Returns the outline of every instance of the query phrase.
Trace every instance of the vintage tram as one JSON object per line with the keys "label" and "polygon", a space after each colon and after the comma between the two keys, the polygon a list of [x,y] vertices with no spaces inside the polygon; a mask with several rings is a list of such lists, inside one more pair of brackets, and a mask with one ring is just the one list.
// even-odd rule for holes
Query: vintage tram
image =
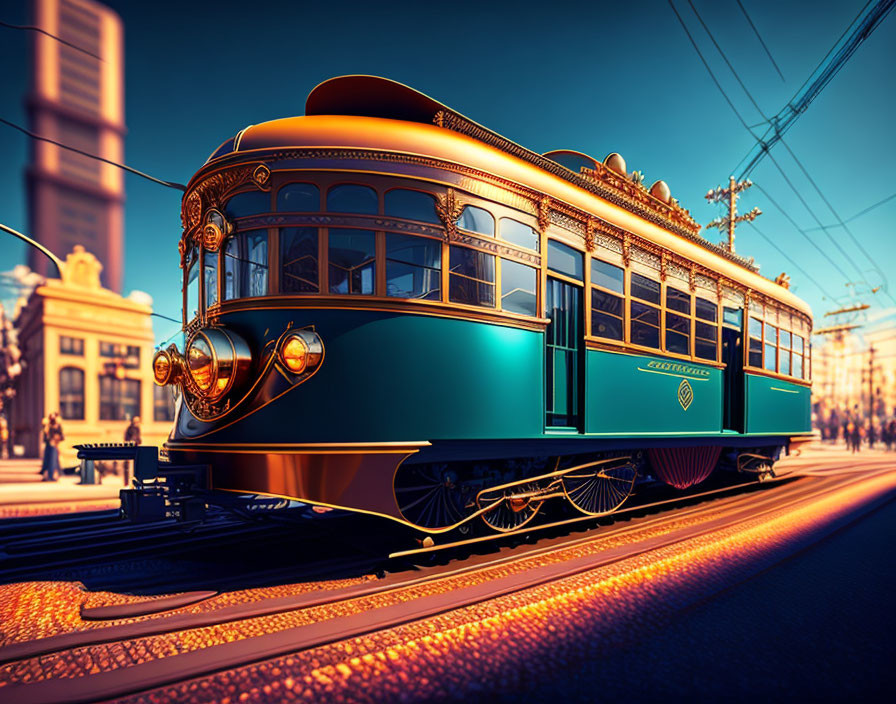
{"label": "vintage tram", "polygon": [[323,82],[307,98],[306,115],[249,126],[221,145],[189,182],[182,206],[185,341],[155,354],[156,383],[176,386],[177,414],[166,449],[170,466],[208,466],[212,490],[288,497],[314,505],[376,514],[434,534],[478,524],[498,533],[519,530],[552,505],[585,517],[612,512],[627,498],[639,477],[651,476],[681,489],[699,483],[719,466],[766,473],[781,451],[810,436],[809,306],[790,293],[785,278],[769,281],[750,262],[700,237],[699,227],[660,180],[648,189],[616,153],[601,162],[575,151],[533,153],[409,87],[374,76],[346,76]]}

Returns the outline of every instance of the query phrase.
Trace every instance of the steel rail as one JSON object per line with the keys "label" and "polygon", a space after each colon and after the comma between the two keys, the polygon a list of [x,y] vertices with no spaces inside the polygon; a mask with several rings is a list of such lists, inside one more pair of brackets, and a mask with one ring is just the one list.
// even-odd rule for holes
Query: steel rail
{"label": "steel rail", "polygon": [[[49,680],[24,684],[9,684],[3,689],[19,704],[53,704],[65,702],[85,702],[108,699],[148,690],[224,670],[320,646],[415,621],[565,578],[736,525],[743,519],[752,519],[785,510],[792,506],[810,501],[889,471],[885,470],[850,480],[832,480],[833,485],[781,505],[774,505],[760,512],[742,511],[712,520],[696,529],[684,529],[672,538],[659,537],[647,540],[636,552],[622,546],[596,556],[585,556],[562,563],[547,564],[519,575],[511,575],[441,594],[422,597],[413,602],[404,602],[343,617],[233,642],[229,642],[120,669],[84,675],[76,678]],[[891,491],[864,507],[865,512],[896,499],[896,492]]]}
{"label": "steel rail", "polygon": [[[407,578],[408,572],[393,573],[372,585],[355,585],[333,590],[312,592],[300,595],[239,604],[203,613],[170,615],[136,623],[116,625],[56,635],[0,647],[0,664],[75,648],[215,625],[302,609],[322,606],[415,586],[425,583],[499,565],[517,559],[524,559],[557,550],[627,534],[642,532],[671,519],[679,520],[705,511],[719,509],[717,505],[704,503],[676,512],[673,517],[666,513],[644,518],[638,524],[620,526],[611,530],[571,538],[567,535],[552,538],[550,544],[544,545],[521,546],[522,552],[495,558],[491,555],[472,556],[462,565],[442,565],[424,568],[426,573]],[[751,492],[732,495],[725,507],[751,502],[751,508],[757,500]],[[754,481],[750,486],[759,487]]]}
{"label": "steel rail", "polygon": [[[422,600],[429,604],[424,610],[408,610],[408,601],[392,607],[363,612],[361,620],[362,624],[347,630],[338,631],[339,638],[329,622],[318,623],[313,626],[304,626],[235,643],[215,645],[202,650],[149,662],[126,669],[129,674],[136,669],[138,673],[135,677],[123,676],[123,671],[112,671],[58,681],[59,688],[58,697],[53,695],[53,681],[47,681],[25,685],[10,685],[17,696],[17,701],[66,701],[87,701],[98,697],[117,696],[132,691],[136,691],[200,675],[223,667],[234,666],[288,652],[325,644],[325,643],[409,621],[426,616],[463,607],[482,600],[524,589],[549,581],[563,578],[677,543],[716,531],[726,526],[735,525],[740,521],[784,510],[791,506],[810,501],[853,484],[858,483],[883,472],[878,472],[860,477],[825,482],[826,486],[782,504],[778,502],[779,496],[770,497],[761,503],[772,504],[767,508],[757,512],[757,502],[708,522],[676,531],[672,536],[657,536],[646,540],[635,551],[629,546],[619,546],[598,554],[575,559],[564,563],[557,563],[537,569],[533,568],[522,574],[496,580],[485,584],[485,590],[468,588],[439,595],[437,608],[431,604],[432,598],[425,596]],[[436,579],[443,579],[465,572],[486,569],[502,562],[525,559],[544,552],[556,552],[571,547],[566,542],[543,550],[531,551],[521,555],[512,555],[480,565],[457,569],[413,580],[397,585],[378,585],[378,588],[359,590],[352,594],[344,595],[347,599],[367,595],[361,592],[377,593],[397,590]],[[8,660],[11,654],[17,660],[39,654],[37,651],[46,652],[46,648],[34,648],[40,641],[5,647],[3,660]],[[101,630],[110,631],[115,630],[118,637],[112,638],[111,642],[133,638],[122,631],[125,627],[114,627]],[[43,639],[43,646],[49,645],[49,641],[55,641],[53,645],[62,646],[65,636]],[[324,599],[305,604],[302,608],[318,605],[334,599]],[[260,650],[253,650],[249,653],[245,652],[249,641],[259,646]],[[131,625],[170,625],[170,619],[166,619],[166,624],[159,624],[159,620],[143,624],[128,624]],[[627,532],[643,530],[646,525],[626,527]],[[369,619],[372,613],[381,614],[394,614],[387,617]],[[84,682],[94,682],[100,685],[100,689],[92,689]],[[349,616],[336,620],[350,622],[355,617]],[[738,500],[750,497],[741,496],[733,497],[733,502],[742,503]],[[214,658],[204,658],[203,654],[214,653]],[[310,639],[306,634],[312,632],[319,634]],[[173,665],[173,658],[186,665]],[[451,596],[461,593],[468,595],[461,598]],[[29,694],[26,699],[19,699],[18,695]],[[164,628],[159,632],[169,632],[171,628]],[[711,507],[703,506],[701,510],[708,511]],[[63,646],[52,650],[69,649]],[[677,519],[677,515],[663,519]],[[103,642],[110,642],[109,638],[102,638]],[[111,685],[113,690],[106,690],[107,685]],[[170,661],[164,665],[159,664],[165,660]],[[525,577],[532,574],[536,575],[530,579]],[[592,541],[600,539],[591,535]],[[655,523],[659,519],[652,519],[650,523]],[[256,615],[265,615],[256,610]],[[30,694],[39,695],[31,699]],[[244,613],[242,617],[252,617]],[[76,646],[72,642],[69,647]],[[583,541],[579,538],[576,543]]]}

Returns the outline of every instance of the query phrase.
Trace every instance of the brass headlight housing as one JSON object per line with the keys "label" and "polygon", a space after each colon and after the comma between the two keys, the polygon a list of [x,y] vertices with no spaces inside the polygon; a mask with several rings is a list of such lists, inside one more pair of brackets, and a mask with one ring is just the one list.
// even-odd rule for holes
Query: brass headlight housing
{"label": "brass headlight housing", "polygon": [[183,361],[176,349],[173,345],[166,350],[160,350],[154,354],[152,365],[154,380],[157,385],[162,386],[175,383],[179,380],[183,372]]}
{"label": "brass headlight housing", "polygon": [[218,399],[240,384],[245,377],[251,364],[251,353],[245,341],[235,333],[218,328],[205,328],[194,333],[185,349],[186,369],[189,376],[191,391],[198,396],[211,400]]}
{"label": "brass headlight housing", "polygon": [[313,371],[319,366],[323,356],[323,347],[320,337],[312,330],[296,330],[286,335],[281,341],[278,352],[278,358],[281,364],[290,372],[297,375]]}

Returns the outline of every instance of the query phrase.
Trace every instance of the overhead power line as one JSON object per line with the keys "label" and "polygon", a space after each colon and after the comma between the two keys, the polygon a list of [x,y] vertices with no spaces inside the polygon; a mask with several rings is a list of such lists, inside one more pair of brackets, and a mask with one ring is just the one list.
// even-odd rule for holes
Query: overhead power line
{"label": "overhead power line", "polygon": [[[801,87],[781,110],[769,120],[769,127],[737,167],[745,164],[737,179],[744,180],[808,107],[882,21],[896,4],[896,0],[880,0],[868,10],[870,2],[864,6],[855,19]],[[845,34],[852,28],[848,38]]]}
{"label": "overhead power line", "polygon": [[158,184],[181,191],[186,191],[186,186],[175,182],[171,182],[159,179],[133,168],[81,150],[49,138],[41,136],[5,119],[0,118],[0,122],[21,132],[33,139],[50,143],[56,146],[102,162],[116,167],[142,177]]}
{"label": "overhead power line", "polygon": [[18,25],[0,21],[0,26],[6,27],[12,29],[37,32],[55,40],[60,43],[92,57],[100,61],[104,61],[101,57],[85,49],[63,39],[37,26],[25,25]]}
{"label": "overhead power line", "polygon": [[[848,223],[853,221],[871,211],[879,207],[896,198],[896,192],[857,213],[842,222]],[[807,232],[813,231],[821,229],[822,230],[831,229],[841,226],[838,224],[829,225],[813,228],[807,228]]]}
{"label": "overhead power line", "polygon": [[783,74],[778,66],[756,27],[747,12],[740,0],[736,0],[737,3],[765,52],[783,82],[785,80]]}
{"label": "overhead power line", "polygon": [[823,285],[807,272],[794,260],[788,255],[775,243],[773,239],[769,237],[763,232],[752,222],[747,222],[751,227],[789,262],[809,281],[826,297],[832,300],[837,299],[825,289]]}

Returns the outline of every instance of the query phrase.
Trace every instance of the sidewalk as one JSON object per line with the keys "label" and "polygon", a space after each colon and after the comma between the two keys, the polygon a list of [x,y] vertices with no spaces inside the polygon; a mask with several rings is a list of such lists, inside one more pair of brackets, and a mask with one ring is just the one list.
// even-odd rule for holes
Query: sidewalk
{"label": "sidewalk", "polygon": [[[0,483],[0,518],[22,517],[24,516],[102,510],[120,507],[119,492],[124,487],[121,476],[108,476],[101,485],[79,485],[79,476],[61,476],[57,482],[26,481],[20,482]],[[39,464],[35,470],[39,471]]]}
{"label": "sidewalk", "polygon": [[11,483],[36,482],[40,482],[41,478],[40,473],[41,463],[40,459],[31,458],[27,459],[16,458],[12,459],[0,460],[0,484]]}

